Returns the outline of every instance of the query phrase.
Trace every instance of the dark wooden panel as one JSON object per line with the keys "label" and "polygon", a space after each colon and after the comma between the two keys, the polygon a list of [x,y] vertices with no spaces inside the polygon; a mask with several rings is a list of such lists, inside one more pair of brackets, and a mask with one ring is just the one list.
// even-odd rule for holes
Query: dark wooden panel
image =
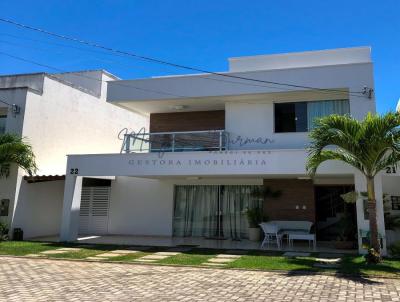
{"label": "dark wooden panel", "polygon": [[191,131],[216,130],[221,130],[225,129],[225,110],[219,110],[217,111],[203,111],[185,112],[163,113],[154,113],[150,115],[150,132],[168,132]]}
{"label": "dark wooden panel", "polygon": [[[282,179],[264,179],[264,186],[268,186],[273,190],[280,190],[282,193],[280,197],[276,199],[269,198],[264,204],[264,214],[268,216],[270,220],[302,220],[315,222],[315,203],[314,186],[312,180]],[[297,204],[301,208],[296,209]],[[303,205],[307,208],[302,210]]]}

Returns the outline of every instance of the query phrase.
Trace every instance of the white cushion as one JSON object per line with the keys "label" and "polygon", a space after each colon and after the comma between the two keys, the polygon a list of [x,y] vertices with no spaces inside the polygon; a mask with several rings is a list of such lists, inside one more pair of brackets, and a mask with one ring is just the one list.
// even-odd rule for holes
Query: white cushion
{"label": "white cushion", "polygon": [[279,230],[299,230],[299,231],[303,230],[309,233],[313,224],[312,222],[308,221],[282,221],[277,220],[273,221],[269,221],[268,223],[274,224],[278,226]]}

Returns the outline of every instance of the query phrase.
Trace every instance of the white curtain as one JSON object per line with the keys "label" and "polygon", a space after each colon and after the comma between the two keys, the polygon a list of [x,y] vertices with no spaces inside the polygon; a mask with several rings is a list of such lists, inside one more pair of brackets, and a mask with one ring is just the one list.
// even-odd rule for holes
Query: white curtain
{"label": "white curtain", "polygon": [[217,222],[219,190],[218,186],[187,185],[183,186],[175,186],[175,207],[174,212],[173,235],[180,237],[187,237],[191,236],[196,237],[212,237],[217,235]]}
{"label": "white curtain", "polygon": [[219,186],[217,185],[181,185],[175,187],[175,200],[173,230],[173,235],[179,237],[218,237],[223,235],[225,238],[240,239],[248,237],[248,223],[246,213],[246,208],[259,208],[262,210],[263,201],[258,198],[253,197],[252,193],[255,189],[259,189],[263,186],[245,185]]}
{"label": "white curtain", "polygon": [[224,186],[221,191],[222,224],[224,237],[225,237],[237,240],[245,238],[248,238],[248,222],[246,212],[246,208],[259,208],[262,212],[262,200],[253,197],[252,192],[261,186],[245,185],[233,185],[231,186]]}
{"label": "white curtain", "polygon": [[333,114],[345,115],[350,113],[350,108],[348,100],[331,100],[327,101],[311,101],[307,103],[308,131],[312,130],[314,127],[315,118],[319,118]]}

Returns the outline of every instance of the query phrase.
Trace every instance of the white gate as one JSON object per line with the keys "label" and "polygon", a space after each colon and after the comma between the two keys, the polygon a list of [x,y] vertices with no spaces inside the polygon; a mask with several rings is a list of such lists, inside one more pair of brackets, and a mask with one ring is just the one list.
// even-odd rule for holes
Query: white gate
{"label": "white gate", "polygon": [[81,195],[80,216],[79,223],[79,234],[83,234],[98,235],[107,234],[108,228],[108,217],[109,207],[110,191],[110,187],[105,187],[99,186],[97,187],[83,187]]}

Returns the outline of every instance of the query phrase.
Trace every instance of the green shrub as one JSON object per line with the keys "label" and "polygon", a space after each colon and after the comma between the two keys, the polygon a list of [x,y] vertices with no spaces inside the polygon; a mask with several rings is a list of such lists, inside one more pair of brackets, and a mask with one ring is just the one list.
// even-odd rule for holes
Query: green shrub
{"label": "green shrub", "polygon": [[0,222],[0,241],[3,241],[8,240],[8,234],[9,230],[7,224]]}

